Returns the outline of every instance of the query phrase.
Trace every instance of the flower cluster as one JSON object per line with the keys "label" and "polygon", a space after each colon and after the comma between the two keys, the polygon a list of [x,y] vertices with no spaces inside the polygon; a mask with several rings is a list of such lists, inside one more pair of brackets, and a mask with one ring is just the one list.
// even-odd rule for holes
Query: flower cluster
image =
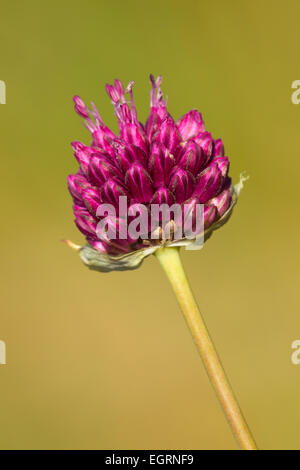
{"label": "flower cluster", "polygon": [[[172,236],[185,216],[173,218],[168,225],[168,238],[165,234],[165,226],[158,221],[158,231],[151,231],[152,224],[146,233],[124,237],[124,223],[128,224],[131,218],[125,221],[119,211],[121,198],[127,201],[127,214],[135,214],[141,205],[144,209],[143,218],[151,217],[153,206],[179,207],[182,212],[188,208],[190,229],[197,225],[198,205],[202,205],[201,214],[204,240],[208,239],[212,232],[228,220],[243,185],[243,176],[237,185],[233,186],[228,175],[229,161],[225,155],[223,143],[220,139],[215,140],[205,128],[201,114],[196,110],[191,110],[175,122],[169,113],[161,89],[161,77],[155,79],[151,74],[150,113],[144,125],[139,123],[132,93],[134,82],[130,82],[125,90],[120,80],[115,80],[114,85],[106,85],[106,90],[113,104],[119,127],[119,135],[114,134],[104,123],[94,103],[88,108],[79,96],[74,96],[75,110],[84,120],[85,125],[92,135],[92,140],[89,147],[78,141],[71,143],[80,168],[76,174],[68,176],[68,186],[74,202],[73,208],[77,227],[85,236],[88,243],[83,247],[79,247],[69,242],[71,246],[78,248],[82,259],[90,268],[104,271],[115,269],[130,269],[136,267],[143,258],[163,245],[174,246],[185,246],[189,249],[193,249],[191,240],[186,237],[179,241]],[[103,230],[100,238],[97,227],[102,224],[108,229],[113,222],[116,236],[113,238],[106,236]],[[105,214],[98,208],[108,205],[114,209],[113,221],[106,217],[108,227],[103,223]]]}
{"label": "flower cluster", "polygon": [[[170,206],[174,204],[189,205],[193,215],[193,207],[199,204],[204,204],[204,226],[206,231],[215,225],[231,207],[233,190],[231,180],[228,176],[229,160],[224,154],[224,146],[220,139],[214,140],[210,133],[206,131],[201,114],[196,110],[192,110],[175,122],[169,113],[161,89],[161,76],[156,79],[151,74],[150,113],[144,126],[138,120],[132,90],[134,82],[130,82],[125,90],[120,80],[115,80],[114,85],[106,85],[107,92],[114,106],[119,126],[119,135],[115,135],[104,123],[94,103],[88,108],[78,95],[74,97],[75,110],[83,119],[92,136],[92,141],[89,147],[78,141],[71,143],[80,168],[77,173],[68,177],[68,186],[74,202],[73,208],[77,227],[85,236],[89,245],[99,252],[114,256],[132,252],[164,241],[163,226],[159,242],[151,236],[133,239],[99,239],[96,232],[99,220],[97,209],[100,204],[112,204],[118,212],[120,196],[126,196],[129,205],[128,212],[132,211],[137,204],[142,204],[150,209],[151,204],[166,204]],[[125,95],[129,95],[129,100],[125,100]]]}

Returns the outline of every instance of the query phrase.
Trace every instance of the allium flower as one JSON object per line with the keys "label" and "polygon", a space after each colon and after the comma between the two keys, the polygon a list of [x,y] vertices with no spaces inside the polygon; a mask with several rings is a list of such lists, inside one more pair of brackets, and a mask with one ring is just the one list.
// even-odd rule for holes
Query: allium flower
{"label": "allium flower", "polygon": [[[199,248],[198,237],[205,241],[213,231],[227,221],[237,200],[245,178],[241,177],[240,182],[234,187],[228,174],[229,162],[220,139],[215,140],[205,128],[201,114],[196,110],[192,110],[175,122],[169,113],[161,89],[161,76],[156,79],[151,74],[150,113],[144,125],[138,121],[132,90],[134,82],[130,82],[126,89],[119,80],[115,80],[114,85],[106,85],[106,90],[113,103],[119,126],[119,134],[115,135],[104,123],[95,105],[88,109],[79,96],[74,97],[75,111],[82,117],[92,136],[91,144],[87,146],[78,141],[72,144],[79,167],[77,174],[68,176],[68,186],[74,202],[75,223],[86,238],[88,244],[81,247],[68,242],[70,246],[78,250],[83,261],[89,268],[101,271],[135,269],[147,255],[154,253],[167,275],[202,358],[204,365],[239,445],[244,449],[256,449],[256,445],[231,388],[189,286],[179,255],[179,247],[184,246],[189,249]],[[160,213],[155,217],[156,226],[141,223],[139,232],[136,236],[126,229],[137,208],[142,212],[144,222],[153,217],[153,205],[172,207],[176,206],[177,212],[166,222]],[[184,220],[186,207],[188,215],[187,221],[192,237],[180,231],[181,237],[176,236]],[[199,218],[198,206],[202,209],[200,231],[194,230]],[[126,218],[119,202],[126,198]],[[108,207],[114,210],[108,216],[102,209]],[[112,225],[114,229],[114,237],[107,236]],[[103,222],[106,229],[99,232]],[[129,95],[129,105],[124,96]]]}
{"label": "allium flower", "polygon": [[[125,90],[120,80],[115,80],[114,85],[106,85],[106,90],[113,104],[119,127],[119,135],[114,134],[104,123],[94,103],[90,110],[78,96],[74,96],[75,110],[84,120],[85,125],[91,133],[92,139],[89,147],[78,141],[71,143],[79,166],[78,173],[68,176],[68,186],[74,202],[73,208],[76,225],[86,238],[88,245],[80,250],[81,257],[88,266],[100,270],[135,268],[142,259],[163,245],[172,246],[190,245],[192,241],[186,239],[176,240],[164,237],[164,228],[161,227],[159,239],[153,239],[150,229],[146,237],[120,239],[117,234],[115,239],[99,239],[97,232],[97,224],[101,218],[97,216],[97,207],[101,204],[111,204],[115,207],[117,216],[120,196],[126,196],[129,210],[142,203],[150,213],[151,204],[179,204],[183,207],[188,204],[191,208],[191,219],[197,215],[193,208],[198,204],[204,204],[203,215],[204,219],[205,239],[217,228],[227,220],[236,201],[240,187],[233,187],[228,173],[229,161],[224,151],[224,145],[220,139],[215,140],[205,127],[201,114],[196,110],[191,110],[176,122],[169,113],[161,89],[161,77],[155,79],[151,74],[150,113],[144,125],[138,121],[132,90],[134,82],[130,82]],[[121,216],[116,230],[122,227]],[[173,232],[176,228],[176,221],[173,219]],[[130,105],[125,99],[128,94]]]}

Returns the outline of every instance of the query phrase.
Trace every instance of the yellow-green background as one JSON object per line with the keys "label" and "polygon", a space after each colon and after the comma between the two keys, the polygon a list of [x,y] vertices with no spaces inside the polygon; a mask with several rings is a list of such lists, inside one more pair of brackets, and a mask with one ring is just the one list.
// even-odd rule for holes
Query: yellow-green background
{"label": "yellow-green background", "polygon": [[77,168],[69,141],[80,139],[87,143],[90,138],[73,111],[72,96],[77,93],[88,102],[94,99],[107,123],[115,128],[115,119],[103,86],[117,77],[126,82],[134,78],[136,100],[141,120],[146,118],[149,102],[148,73],[163,74],[163,90],[168,96],[169,108],[175,119],[195,106],[203,113],[208,130],[224,140],[234,180],[245,169],[251,176],[230,222],[213,236],[201,252],[183,252],[183,259],[195,293],[238,398],[260,447],[267,449],[300,449],[300,366],[291,365],[292,341],[300,338],[299,283],[299,241],[300,107],[291,103],[291,83],[300,77],[299,46],[299,25],[300,5],[298,1],[156,1],[29,1],[1,2],[0,21],[0,79],[7,83],[7,105],[0,105],[1,180],[1,297],[0,338],[7,344],[7,365],[0,366],[0,449],[55,449],[230,449],[236,447],[170,288],[155,258],[148,258],[138,271],[104,274],[87,271],[77,256],[59,240],[67,237],[80,244],[84,239],[74,226],[70,198],[66,188],[66,176]]}

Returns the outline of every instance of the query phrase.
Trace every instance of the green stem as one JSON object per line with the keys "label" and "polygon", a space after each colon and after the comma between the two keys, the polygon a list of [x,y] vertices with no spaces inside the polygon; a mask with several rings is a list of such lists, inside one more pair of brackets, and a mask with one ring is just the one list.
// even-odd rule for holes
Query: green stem
{"label": "green stem", "polygon": [[245,450],[257,450],[256,445],[226,376],[223,368],[195,300],[184,271],[179,252],[179,248],[160,248],[155,254],[164,270],[172,286],[187,323],[189,327],[202,359],[209,378],[214,388],[221,405],[231,427],[233,434],[241,448]]}

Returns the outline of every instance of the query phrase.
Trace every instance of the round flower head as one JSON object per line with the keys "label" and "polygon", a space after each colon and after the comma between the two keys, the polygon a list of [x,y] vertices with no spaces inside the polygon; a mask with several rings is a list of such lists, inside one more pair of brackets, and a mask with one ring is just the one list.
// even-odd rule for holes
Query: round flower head
{"label": "round flower head", "polygon": [[[205,128],[201,114],[196,110],[192,110],[175,122],[169,113],[161,89],[161,77],[155,79],[151,74],[150,113],[144,125],[138,121],[132,90],[134,82],[130,82],[125,90],[120,80],[115,80],[114,85],[106,85],[106,90],[113,104],[119,127],[119,135],[114,134],[104,123],[94,103],[89,110],[80,97],[74,96],[75,111],[82,117],[93,139],[88,147],[78,141],[71,143],[79,166],[78,173],[68,176],[68,186],[74,202],[73,208],[76,225],[86,238],[87,245],[78,248],[82,259],[90,268],[102,271],[129,269],[137,267],[144,258],[162,246],[184,246],[191,249],[200,247],[194,240],[206,240],[214,230],[228,220],[243,184],[243,177],[238,185],[232,186],[228,173],[229,163],[221,139],[215,140]],[[160,212],[154,211],[153,207],[177,208],[168,212],[169,220],[163,219]],[[186,236],[182,229],[184,220],[192,236]],[[201,216],[201,222],[199,231],[194,229]],[[131,223],[137,230],[127,230]],[[201,207],[200,213],[196,207]]]}

